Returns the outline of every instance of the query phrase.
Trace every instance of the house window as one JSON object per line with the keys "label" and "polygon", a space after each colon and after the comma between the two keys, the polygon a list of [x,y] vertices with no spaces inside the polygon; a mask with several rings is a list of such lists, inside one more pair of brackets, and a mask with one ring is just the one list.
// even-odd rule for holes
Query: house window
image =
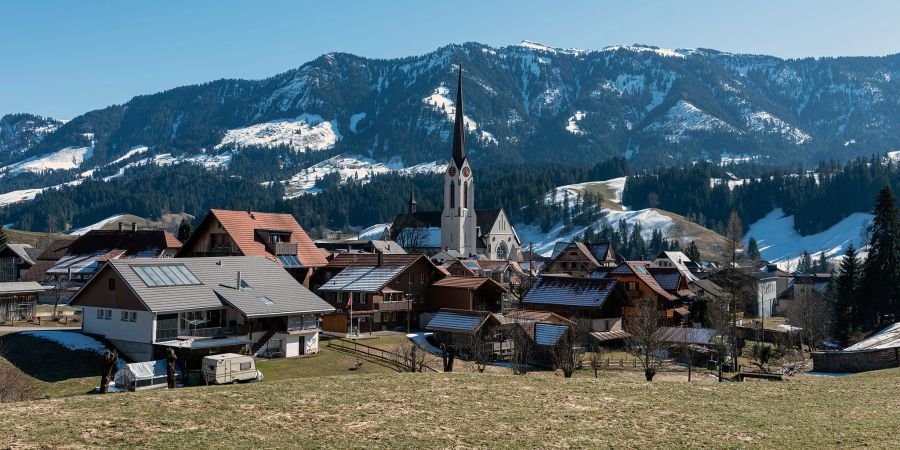
{"label": "house window", "polygon": [[455,208],[455,186],[453,181],[451,181],[450,186],[450,208]]}
{"label": "house window", "polygon": [[98,309],[97,312],[97,318],[103,320],[111,320],[112,316],[112,310],[110,309]]}
{"label": "house window", "polygon": [[115,278],[110,278],[108,281],[108,290],[113,291],[117,290],[116,289],[116,287]]}
{"label": "house window", "polygon": [[128,311],[121,311],[121,316],[120,320],[123,321],[127,322],[128,320]]}
{"label": "house window", "polygon": [[627,290],[633,291],[637,291],[638,290],[638,286],[637,282],[633,281],[628,281],[627,283],[626,281],[626,286]]}
{"label": "house window", "polygon": [[423,273],[421,274],[420,275],[420,284],[425,284],[426,282],[426,275],[427,274]]}
{"label": "house window", "polygon": [[410,273],[409,275],[408,273],[408,282],[409,284],[413,284],[414,280],[414,274]]}
{"label": "house window", "polygon": [[103,319],[104,317],[104,310],[102,309],[97,309],[97,319]]}
{"label": "house window", "polygon": [[121,311],[121,316],[120,320],[124,322],[136,322],[136,312],[132,311]]}

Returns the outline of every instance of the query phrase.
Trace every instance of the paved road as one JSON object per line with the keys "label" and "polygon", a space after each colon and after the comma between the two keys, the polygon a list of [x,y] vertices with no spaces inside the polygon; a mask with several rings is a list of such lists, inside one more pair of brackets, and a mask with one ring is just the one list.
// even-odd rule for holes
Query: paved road
{"label": "paved road", "polygon": [[71,327],[58,327],[60,326],[52,327],[24,326],[0,326],[0,336],[13,333],[27,331],[81,331],[81,326]]}

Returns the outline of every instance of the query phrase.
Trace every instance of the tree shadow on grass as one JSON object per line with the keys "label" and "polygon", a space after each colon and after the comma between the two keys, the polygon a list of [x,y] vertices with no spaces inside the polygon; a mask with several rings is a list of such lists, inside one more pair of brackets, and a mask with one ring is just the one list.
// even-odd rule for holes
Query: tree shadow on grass
{"label": "tree shadow on grass", "polygon": [[86,350],[71,350],[53,341],[19,333],[0,336],[0,356],[8,361],[26,374],[36,379],[47,382],[57,382],[74,378],[81,378],[101,375],[102,356],[94,351]]}

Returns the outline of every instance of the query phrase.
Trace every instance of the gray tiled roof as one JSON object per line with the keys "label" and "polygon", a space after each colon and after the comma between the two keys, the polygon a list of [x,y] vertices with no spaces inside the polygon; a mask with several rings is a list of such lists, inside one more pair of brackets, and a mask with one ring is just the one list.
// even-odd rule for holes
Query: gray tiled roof
{"label": "gray tiled roof", "polygon": [[321,291],[376,293],[397,276],[407,267],[405,266],[349,266],[340,272],[318,289]]}
{"label": "gray tiled roof", "polygon": [[446,331],[471,334],[478,330],[489,314],[490,313],[480,313],[472,311],[459,312],[455,311],[441,310],[435,314],[426,326],[426,330],[437,331]]}
{"label": "gray tiled roof", "polygon": [[614,279],[580,278],[550,276],[544,275],[537,278],[523,300],[523,303],[530,304],[558,305],[595,308],[602,306],[618,281]]}
{"label": "gray tiled roof", "polygon": [[682,274],[675,268],[658,268],[654,267],[649,269],[652,276],[663,289],[670,290],[678,290]]}
{"label": "gray tiled roof", "polygon": [[[296,281],[292,276],[276,263],[264,257],[209,257],[205,258],[138,258],[111,260],[108,265],[120,274],[122,278],[148,308],[158,313],[221,307],[225,304],[229,304],[248,316],[275,316],[290,313],[307,313],[333,311],[332,307]],[[199,280],[202,284],[160,286],[149,286],[135,273],[134,266],[151,266],[182,265]],[[235,289],[238,270],[242,278],[253,290],[240,291]],[[268,297],[273,304],[265,305],[256,299],[263,296]],[[73,300],[76,305],[82,289]]]}
{"label": "gray tiled roof", "polygon": [[40,292],[48,289],[39,283],[32,281],[28,281],[24,282],[4,282],[0,283],[0,294],[8,294],[32,292]]}
{"label": "gray tiled roof", "polygon": [[535,323],[534,328],[534,340],[537,345],[548,346],[556,345],[559,340],[565,333],[569,327],[565,325],[561,325],[541,323]]}
{"label": "gray tiled roof", "polygon": [[9,250],[13,252],[29,264],[33,265],[34,263],[33,250],[35,250],[30,244],[24,244],[10,243],[5,245]]}
{"label": "gray tiled roof", "polygon": [[682,344],[708,345],[718,333],[718,330],[707,328],[692,328],[670,327],[660,327],[654,334],[658,340],[669,343]]}

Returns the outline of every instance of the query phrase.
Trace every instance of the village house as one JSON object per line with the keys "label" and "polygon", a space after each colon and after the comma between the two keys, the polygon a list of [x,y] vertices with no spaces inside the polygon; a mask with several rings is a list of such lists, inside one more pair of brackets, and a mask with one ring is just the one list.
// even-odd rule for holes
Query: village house
{"label": "village house", "polygon": [[385,238],[396,241],[409,252],[433,255],[441,251],[454,252],[462,257],[495,260],[517,260],[520,256],[521,242],[506,214],[502,208],[486,209],[475,209],[475,199],[474,172],[470,165],[464,140],[466,132],[464,123],[462,85],[462,73],[460,69],[456,100],[452,155],[444,175],[443,188],[443,209],[439,211],[418,211],[414,194],[411,190],[407,211],[396,216]]}
{"label": "village house", "polygon": [[425,326],[425,330],[433,333],[432,339],[438,347],[445,346],[453,346],[460,355],[467,358],[472,358],[478,356],[488,360],[500,359],[510,352],[513,344],[508,337],[509,321],[498,314],[485,311],[477,311],[446,308],[438,310]]}
{"label": "village house", "polygon": [[[684,304],[685,299],[668,291],[660,285],[650,272],[653,264],[647,261],[626,261],[607,273],[602,273],[605,277],[617,279],[624,287],[629,297],[633,301],[644,299],[652,300],[658,309],[665,314],[666,323],[673,325],[685,323],[689,316],[689,311]],[[631,309],[625,315],[630,315],[635,312]],[[683,295],[692,297],[687,290]]]}
{"label": "village house", "polygon": [[695,273],[701,268],[696,262],[690,260],[690,258],[681,251],[663,251],[654,259],[653,263],[655,267],[673,268],[677,269],[688,281],[693,281],[698,278]]}
{"label": "village house", "polygon": [[11,322],[23,320],[31,320],[36,314],[36,306],[39,295],[47,289],[36,282],[20,282],[0,282],[0,322]]}
{"label": "village house", "polygon": [[624,311],[631,301],[622,283],[615,279],[601,278],[580,278],[545,274],[537,277],[522,301],[524,307],[532,310],[552,312],[577,323],[587,331],[598,332],[621,331],[623,327],[622,319]]}
{"label": "village house", "polygon": [[40,253],[34,260],[34,264],[19,278],[19,281],[31,281],[44,282],[48,281],[52,278],[46,271],[55,265],[57,261],[65,255],[69,247],[74,241],[74,239],[58,239],[51,242]]}
{"label": "village house", "polygon": [[440,269],[424,255],[408,255],[358,254],[349,253],[338,255],[320,270],[316,277],[314,284],[325,300],[339,311],[325,318],[325,330],[333,332],[346,332],[350,329],[362,332],[419,326],[419,314],[428,311],[427,296],[432,283],[445,277],[445,272]]}
{"label": "village house", "polygon": [[572,241],[557,243],[551,255],[550,261],[545,265],[544,273],[553,274],[564,274],[576,277],[590,277],[595,271],[614,268],[618,264],[615,252],[611,243],[597,243]]}
{"label": "village house", "polygon": [[331,306],[302,286],[276,263],[263,257],[222,257],[165,259],[151,258],[113,259],[104,264],[96,275],[71,299],[70,305],[83,307],[82,332],[103,337],[135,362],[163,358],[169,348],[177,350],[181,361],[190,361],[186,369],[203,356],[220,352],[239,351],[248,347],[253,355],[264,351],[266,355],[292,357],[318,352],[319,317],[334,310]]}
{"label": "village house", "polygon": [[0,282],[7,282],[16,281],[35,264],[35,260],[44,250],[35,248],[28,244],[7,243],[0,248]]}
{"label": "village house", "polygon": [[297,280],[306,287],[310,287],[310,280],[315,269],[325,266],[328,262],[324,255],[315,245],[293,216],[289,214],[211,209],[197,228],[178,253],[176,257],[259,256],[267,258],[284,268]]}
{"label": "village house", "polygon": [[105,262],[117,259],[140,258],[172,258],[181,246],[181,242],[165,230],[139,230],[134,223],[130,229],[126,229],[121,222],[117,230],[91,230],[69,244],[65,252],[45,273],[52,279],[61,279],[82,284],[91,278]]}
{"label": "village house", "polygon": [[464,277],[448,276],[433,283],[428,293],[427,311],[436,311],[443,308],[497,312],[502,311],[503,294],[509,292],[500,283],[491,278],[483,277]]}
{"label": "village house", "polygon": [[664,267],[646,266],[646,268],[656,282],[665,290],[685,302],[689,302],[695,295],[689,288],[689,282],[687,277],[675,267]]}
{"label": "village house", "polygon": [[743,268],[736,270],[722,270],[711,275],[712,280],[722,286],[728,286],[727,280],[728,276],[738,277],[735,281],[740,288],[738,310],[746,317],[772,317],[777,307],[777,275],[768,272],[758,271],[751,268]]}
{"label": "village house", "polygon": [[350,252],[357,251],[355,252],[374,253],[379,252],[385,254],[404,254],[408,253],[398,243],[388,240],[366,239],[349,240],[327,239],[319,239],[314,241],[315,246],[333,253]]}

